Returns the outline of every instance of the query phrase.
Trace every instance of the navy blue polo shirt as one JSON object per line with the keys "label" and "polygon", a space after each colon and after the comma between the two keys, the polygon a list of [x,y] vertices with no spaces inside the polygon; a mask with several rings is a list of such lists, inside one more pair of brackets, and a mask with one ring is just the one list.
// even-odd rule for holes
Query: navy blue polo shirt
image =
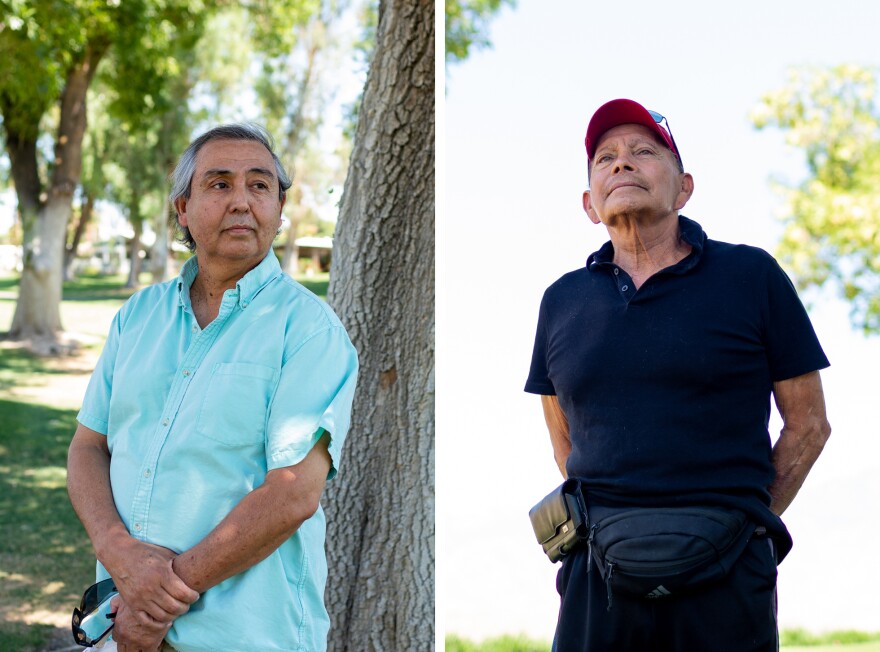
{"label": "navy blue polo shirt", "polygon": [[547,289],[542,301],[531,367],[525,392],[556,396],[568,420],[573,451],[567,461],[567,475],[584,480],[592,500],[600,504],[656,505],[715,504],[739,507],[782,536],[785,528],[769,510],[769,487],[774,477],[768,428],[772,383],[824,368],[829,364],[792,283],[773,258],[758,248],[709,240],[698,223],[681,216],[681,235],[693,248],[687,258],[647,279],[637,291],[627,273],[614,264],[611,241],[589,257],[586,267],[567,274]]}

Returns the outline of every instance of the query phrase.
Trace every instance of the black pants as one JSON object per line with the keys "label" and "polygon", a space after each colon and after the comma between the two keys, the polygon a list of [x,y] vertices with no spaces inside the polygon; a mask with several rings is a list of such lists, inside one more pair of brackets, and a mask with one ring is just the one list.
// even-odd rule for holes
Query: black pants
{"label": "black pants", "polygon": [[589,569],[586,545],[565,559],[557,579],[557,588],[561,597],[560,615],[553,647],[555,652],[778,652],[778,635],[776,617],[776,560],[771,541],[766,537],[753,537],[727,577],[720,583],[687,595],[655,600],[633,598],[615,593],[609,612],[606,587],[594,563]]}

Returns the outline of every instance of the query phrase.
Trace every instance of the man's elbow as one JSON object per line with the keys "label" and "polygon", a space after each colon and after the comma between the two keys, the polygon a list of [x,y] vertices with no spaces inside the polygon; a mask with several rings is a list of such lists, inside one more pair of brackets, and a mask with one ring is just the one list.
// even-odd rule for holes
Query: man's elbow
{"label": "man's elbow", "polygon": [[307,520],[316,514],[320,506],[320,500],[323,490],[323,485],[309,483],[304,477],[300,476],[288,469],[273,472],[267,485],[276,492],[273,501],[281,529],[288,534],[292,534]]}
{"label": "man's elbow", "polygon": [[321,493],[310,492],[297,499],[294,511],[294,518],[299,523],[304,522],[316,514],[320,506]]}
{"label": "man's elbow", "polygon": [[830,438],[832,430],[831,426],[828,420],[823,418],[821,423],[819,427],[819,444],[820,450],[822,449]]}

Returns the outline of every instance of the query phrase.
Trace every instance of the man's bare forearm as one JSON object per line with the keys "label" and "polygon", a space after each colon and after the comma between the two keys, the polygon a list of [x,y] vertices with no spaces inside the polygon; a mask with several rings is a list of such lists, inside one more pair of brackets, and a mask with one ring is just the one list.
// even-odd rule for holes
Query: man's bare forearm
{"label": "man's bare forearm", "polygon": [[94,431],[86,432],[81,425],[69,448],[68,459],[68,492],[71,503],[77,515],[85,528],[100,561],[104,563],[129,535],[116,509],[110,485],[110,454],[106,447],[106,442],[90,436]]}
{"label": "man's bare forearm", "polygon": [[831,433],[831,427],[827,420],[824,399],[819,372],[814,372],[774,384],[774,396],[784,423],[779,439],[773,449],[772,457],[776,475],[769,489],[771,497],[771,510],[778,515],[782,514],[794,499],[824,447]]}
{"label": "man's bare forearm", "polygon": [[568,420],[558,401],[557,397],[553,395],[542,395],[541,398],[544,415],[550,436],[555,460],[563,478],[567,478],[566,462],[571,452],[571,444]]}

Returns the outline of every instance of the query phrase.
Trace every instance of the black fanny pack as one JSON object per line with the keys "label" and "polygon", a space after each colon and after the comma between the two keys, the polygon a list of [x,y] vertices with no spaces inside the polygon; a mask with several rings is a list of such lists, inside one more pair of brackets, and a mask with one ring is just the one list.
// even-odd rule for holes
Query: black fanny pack
{"label": "black fanny pack", "polygon": [[[566,497],[576,489],[580,495],[579,483],[575,480],[569,480],[533,508],[529,513],[537,537],[552,561],[557,561],[579,544],[585,544],[608,589],[609,610],[614,591],[641,598],[659,599],[704,587],[725,577],[744,550],[756,528],[741,511],[712,507],[644,508],[595,508],[589,516],[586,509],[563,523],[559,496]],[[569,510],[584,505],[584,501],[571,501],[566,498],[565,503]],[[576,539],[573,543],[568,534],[579,521],[585,524],[574,528]]]}

